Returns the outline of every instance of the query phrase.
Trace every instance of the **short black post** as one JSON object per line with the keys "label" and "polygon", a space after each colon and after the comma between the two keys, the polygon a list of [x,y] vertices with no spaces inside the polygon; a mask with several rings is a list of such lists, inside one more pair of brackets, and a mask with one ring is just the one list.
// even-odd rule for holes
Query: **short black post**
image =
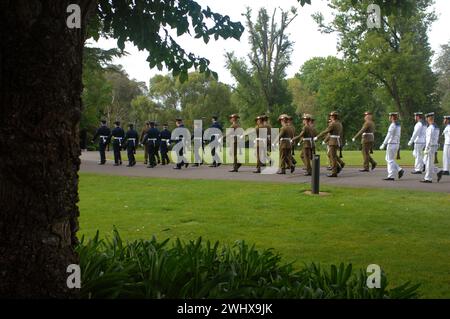
{"label": "short black post", "polygon": [[314,155],[313,159],[312,168],[311,190],[311,193],[314,194],[319,194],[320,190],[319,191],[320,167],[320,155]]}

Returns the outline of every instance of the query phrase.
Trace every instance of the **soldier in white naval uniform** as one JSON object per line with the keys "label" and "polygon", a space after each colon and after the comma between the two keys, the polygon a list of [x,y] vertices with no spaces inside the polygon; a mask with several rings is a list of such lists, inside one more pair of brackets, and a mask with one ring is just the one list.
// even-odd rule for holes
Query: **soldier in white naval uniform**
{"label": "soldier in white naval uniform", "polygon": [[450,161],[450,115],[446,115],[448,116],[444,116],[444,123],[445,127],[443,131],[444,140],[443,155],[443,169],[439,172],[438,173],[438,182],[439,182],[443,175],[450,175],[449,171]]}
{"label": "soldier in white naval uniform", "polygon": [[423,154],[425,147],[425,133],[427,128],[424,121],[424,117],[422,112],[414,113],[416,123],[414,129],[413,134],[407,145],[410,146],[414,143],[414,148],[413,155],[415,159],[414,172],[413,170],[412,174],[422,174],[423,169],[425,164],[424,161],[424,154]]}
{"label": "soldier in white naval uniform", "polygon": [[426,113],[426,118],[428,125],[426,132],[426,142],[424,154],[425,154],[425,178],[420,182],[427,183],[432,183],[432,178],[433,174],[438,173],[438,171],[434,164],[436,152],[437,152],[439,144],[439,136],[440,130],[434,122],[434,113]]}
{"label": "soldier in white naval uniform", "polygon": [[398,122],[398,113],[394,112],[389,114],[389,120],[391,121],[391,125],[389,127],[388,132],[384,141],[380,147],[380,151],[386,148],[386,158],[388,174],[388,177],[383,180],[391,181],[395,180],[396,173],[399,179],[404,175],[404,171],[395,161],[398,150],[400,146],[401,128],[400,124]]}

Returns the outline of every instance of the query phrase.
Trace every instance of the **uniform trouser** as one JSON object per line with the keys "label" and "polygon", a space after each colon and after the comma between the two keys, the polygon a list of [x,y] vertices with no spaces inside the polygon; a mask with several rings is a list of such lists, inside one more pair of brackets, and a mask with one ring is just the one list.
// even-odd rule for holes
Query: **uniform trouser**
{"label": "uniform trouser", "polygon": [[176,166],[180,168],[185,164],[189,163],[188,162],[186,158],[185,158],[183,154],[184,152],[184,147],[181,147],[177,154],[177,162]]}
{"label": "uniform trouser", "polygon": [[115,163],[118,164],[122,162],[121,155],[121,145],[118,141],[114,141],[113,143],[113,147],[114,159]]}
{"label": "uniform trouser", "polygon": [[280,159],[281,169],[285,170],[286,169],[290,168],[293,166],[292,159],[292,151],[290,147],[282,147],[280,150]]}
{"label": "uniform trouser", "polygon": [[329,150],[329,156],[332,172],[333,174],[337,174],[338,169],[338,165],[343,162],[339,159],[338,154],[338,150],[339,146],[337,145],[330,145],[328,146]]}
{"label": "uniform trouser", "polygon": [[266,142],[262,142],[258,141],[257,144],[256,150],[257,154],[257,163],[256,168],[259,169],[265,165],[267,157],[267,146]]}
{"label": "uniform trouser", "polygon": [[145,146],[144,144],[144,160],[145,164],[148,163],[149,154],[148,145],[147,143]]}
{"label": "uniform trouser", "polygon": [[220,144],[214,140],[209,144],[211,148],[211,155],[213,160],[213,164],[221,163],[222,162],[219,155],[216,152],[216,148],[219,147]]}
{"label": "uniform trouser", "polygon": [[134,144],[128,144],[127,147],[127,151],[128,161],[130,165],[134,164],[135,162],[135,148]]}
{"label": "uniform trouser", "polygon": [[399,148],[399,144],[388,144],[387,147],[386,152],[386,156],[385,158],[387,163],[388,177],[389,178],[395,178],[396,174],[402,169],[397,163],[396,161],[397,153]]}
{"label": "uniform trouser", "polygon": [[159,164],[161,161],[159,151],[160,147],[160,143],[159,143],[155,145],[155,157],[157,160]]}
{"label": "uniform trouser", "polygon": [[152,166],[156,165],[156,157],[157,147],[155,142],[151,141],[149,141],[148,144],[148,151],[149,161],[149,165],[153,165]]}
{"label": "uniform trouser", "polygon": [[424,160],[424,152],[425,144],[421,144],[415,143],[414,146],[413,155],[415,159],[415,163],[414,166],[415,171],[422,172],[424,165],[425,165]]}
{"label": "uniform trouser", "polygon": [[[170,160],[168,155],[168,151],[167,144],[161,144],[160,148],[161,158],[162,164],[166,164],[170,163]],[[163,141],[162,143],[164,143]]]}
{"label": "uniform trouser", "polygon": [[311,158],[312,160],[312,149],[303,147],[303,148],[300,155],[305,167],[307,172],[310,174],[312,173]]}
{"label": "uniform trouser", "polygon": [[326,153],[328,158],[328,164],[331,168],[332,164],[330,163],[332,163],[330,155],[330,149],[328,145],[327,145],[326,149]]}
{"label": "uniform trouser", "polygon": [[[337,155],[336,158],[338,163],[342,168],[345,164],[340,157],[340,156]],[[339,145],[337,149],[338,151],[339,149]],[[337,151],[336,152],[337,154]]]}
{"label": "uniform trouser", "polygon": [[432,146],[424,159],[425,163],[425,174],[424,179],[430,181],[432,181],[432,176],[438,172],[438,169],[435,165],[435,159],[437,148],[436,146]]}
{"label": "uniform trouser", "polygon": [[106,156],[105,152],[106,148],[106,144],[105,144],[101,142],[99,144],[100,161],[101,163],[105,163],[106,161]]}
{"label": "uniform trouser", "polygon": [[445,144],[443,148],[443,171],[449,172],[450,160],[450,144]]}
{"label": "uniform trouser", "polygon": [[238,168],[238,148],[237,139],[235,139],[233,147],[233,166],[234,170],[237,170]]}
{"label": "uniform trouser", "polygon": [[200,150],[204,151],[203,150],[203,146],[201,145],[195,145],[195,142],[194,145],[194,163],[199,164],[203,162],[202,157],[200,154]]}
{"label": "uniform trouser", "polygon": [[373,142],[367,142],[362,144],[363,165],[363,166],[365,170],[369,170],[369,164],[375,165],[376,163],[373,159],[370,153],[373,148]]}

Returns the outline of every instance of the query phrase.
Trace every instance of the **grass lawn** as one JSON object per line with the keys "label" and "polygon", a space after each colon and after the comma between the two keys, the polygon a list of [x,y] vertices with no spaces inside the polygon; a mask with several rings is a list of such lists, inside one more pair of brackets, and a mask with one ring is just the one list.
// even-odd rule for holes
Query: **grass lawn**
{"label": "grass lawn", "polygon": [[332,263],[351,262],[354,266],[366,268],[370,264],[378,264],[386,271],[391,283],[397,285],[408,280],[422,283],[421,292],[425,298],[450,298],[450,194],[425,193],[410,191],[351,188],[323,186],[323,191],[331,192],[329,196],[313,197],[303,194],[308,186],[287,184],[204,180],[187,180],[136,178],[80,173],[80,235],[93,236],[98,228],[103,236],[111,233],[112,226],[116,225],[124,239],[148,238],[155,234],[159,239],[179,237],[184,240],[195,239],[199,237],[223,243],[232,243],[237,240],[244,240],[261,248],[274,248],[288,261],[294,260],[299,264],[314,261],[327,265]]}
{"label": "grass lawn", "polygon": [[[360,151],[343,151],[343,159],[347,166],[362,166],[362,155]],[[407,149],[401,151],[401,158],[398,162],[400,166],[410,167],[414,165],[414,159],[412,154],[412,150]],[[386,166],[385,155],[385,151],[376,150],[378,151],[374,151],[373,157],[377,163],[381,166]],[[321,156],[321,164],[324,166],[327,162],[327,157],[325,151],[321,151],[317,153]],[[144,155],[143,151],[138,151],[135,159],[139,162],[144,162]],[[301,150],[296,149],[295,153],[295,157],[299,163],[296,165],[302,165],[300,158],[300,154]],[[441,167],[442,163],[442,151],[439,151],[438,158],[439,162],[438,167]],[[206,153],[205,156],[206,161],[211,162],[211,158],[210,153]],[[127,161],[127,156],[125,150],[122,154],[122,159]],[[111,152],[107,157],[109,160],[113,160],[113,156]],[[191,159],[194,161],[194,158]]]}

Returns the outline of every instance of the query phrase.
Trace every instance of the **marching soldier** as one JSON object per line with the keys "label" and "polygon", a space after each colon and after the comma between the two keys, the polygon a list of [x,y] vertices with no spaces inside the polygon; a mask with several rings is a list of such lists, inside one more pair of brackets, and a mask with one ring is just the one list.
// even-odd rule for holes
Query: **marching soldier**
{"label": "marching soldier", "polygon": [[107,127],[106,122],[106,120],[101,120],[101,125],[97,130],[92,140],[93,144],[98,137],[99,139],[99,146],[100,160],[99,165],[104,165],[106,162],[106,158],[105,151],[111,134],[111,130]]}
{"label": "marching soldier", "polygon": [[[232,148],[233,162],[233,168],[230,172],[238,172],[238,171],[242,164],[238,162],[238,136],[234,135],[235,136],[226,136],[228,137],[232,137],[233,139],[232,144],[233,144]],[[232,128],[235,134],[238,128],[240,128],[240,126],[238,122],[240,118],[238,114],[233,114],[229,116],[229,117],[231,125],[230,128]],[[230,152],[231,154],[231,149]]]}
{"label": "marching soldier", "polygon": [[138,140],[138,134],[136,130],[134,130],[134,128],[133,124],[129,124],[129,130],[126,132],[125,137],[125,143],[127,151],[128,160],[129,164],[128,163],[127,167],[133,167],[136,163],[135,158],[136,148]]}
{"label": "marching soldier", "polygon": [[261,159],[260,152],[266,152],[267,139],[260,136],[260,129],[265,127],[263,122],[264,116],[258,116],[255,118],[256,124],[256,128],[255,126],[256,134],[256,138],[255,143],[256,141],[257,162],[256,169],[253,173],[261,173],[261,167],[266,163],[263,163]]}
{"label": "marching soldier", "polygon": [[[328,150],[331,163],[331,169],[332,173],[327,175],[327,177],[337,177],[338,175],[345,166],[345,164],[338,155],[338,151],[342,146],[342,141],[343,127],[338,119],[339,115],[337,112],[331,112],[330,115],[330,123],[327,129],[318,134],[314,139],[315,142],[320,138],[324,136],[328,139],[327,143],[329,151]],[[329,136],[326,135],[329,134]]]}
{"label": "marching soldier", "polygon": [[442,171],[438,174],[438,182],[439,182],[443,175],[449,176],[450,175],[449,171],[450,159],[450,116],[444,116],[444,123],[445,127],[443,131],[444,140],[443,155],[443,167]]}
{"label": "marching soldier", "polygon": [[[213,163],[208,167],[218,167],[221,165],[221,161],[220,157],[216,154],[216,148],[221,146],[219,146],[220,141],[219,140],[220,134],[213,134],[211,137],[210,142],[211,150],[211,154],[213,161]],[[211,128],[219,129],[222,133],[222,127],[218,121],[218,117],[216,116],[212,116],[212,121]]]}
{"label": "marching soldier", "polygon": [[304,164],[306,171],[305,176],[312,176],[312,170],[311,161],[313,157],[313,152],[315,132],[314,128],[312,126],[312,116],[308,114],[304,114],[302,118],[303,122],[303,128],[300,134],[293,138],[293,144],[297,143],[297,141],[302,141],[302,150],[300,156]]}
{"label": "marching soldier", "polygon": [[170,144],[171,140],[171,133],[169,129],[168,131],[168,126],[167,124],[163,124],[163,129],[160,133],[159,137],[160,143],[160,147],[161,159],[162,165],[170,164],[170,160],[168,154]]}
{"label": "marching soldier", "polygon": [[155,122],[149,122],[149,129],[145,135],[144,138],[144,145],[147,145],[148,149],[148,156],[149,160],[147,168],[152,168],[156,166],[157,165],[156,160],[156,153],[158,148],[159,142],[160,133],[158,129],[156,127]]}
{"label": "marching soldier", "polygon": [[276,174],[286,174],[286,169],[290,168],[292,174],[295,170],[295,167],[292,162],[292,140],[294,137],[294,132],[293,128],[289,124],[289,116],[285,114],[281,114],[278,119],[282,126],[279,132],[279,137],[280,159],[280,166],[281,170]]}
{"label": "marching soldier", "polygon": [[150,127],[149,125],[150,123],[148,120],[145,124],[145,125],[141,132],[140,139],[140,144],[144,146],[144,164],[147,165],[148,163],[148,153],[149,155],[148,147],[147,143],[144,143],[144,138]]}
{"label": "marching soldier", "polygon": [[439,175],[442,177],[442,172],[437,172],[437,168],[435,166],[435,156],[439,146],[439,142],[440,130],[437,126],[434,121],[435,113],[429,113],[425,115],[428,126],[426,130],[425,145],[424,155],[425,155],[424,162],[425,160],[425,174],[424,179],[420,182],[425,183],[432,183],[432,176],[434,173],[438,173],[438,180],[440,181]]}
{"label": "marching soldier", "polygon": [[121,122],[117,121],[113,124],[115,124],[115,128],[113,129],[111,133],[111,137],[113,141],[112,144],[113,144],[114,158],[115,163],[114,166],[117,166],[122,165],[121,152],[123,141],[125,134],[124,130],[120,127],[120,123]]}
{"label": "marching soldier", "polygon": [[414,172],[413,170],[412,174],[422,174],[425,166],[424,159],[424,153],[427,127],[424,121],[424,117],[422,111],[414,113],[416,123],[415,125],[413,134],[411,138],[408,143],[408,146],[412,146],[414,142],[414,148],[413,155],[415,159]]}
{"label": "marching soldier", "polygon": [[400,124],[398,121],[399,116],[397,112],[393,112],[389,114],[389,120],[391,121],[391,125],[389,126],[387,135],[386,135],[385,139],[380,147],[380,150],[384,150],[386,147],[386,158],[388,174],[388,177],[383,180],[390,181],[395,181],[395,173],[400,180],[404,174],[404,170],[399,166],[395,160],[400,146],[401,128]]}
{"label": "marching soldier", "polygon": [[371,166],[371,170],[374,170],[376,168],[377,164],[372,157],[370,153],[373,153],[374,139],[375,125],[373,121],[372,114],[371,112],[364,112],[364,119],[365,121],[362,128],[352,139],[353,142],[355,142],[357,138],[361,137],[362,150],[363,160],[363,169],[359,172],[369,172],[369,163]]}
{"label": "marching soldier", "polygon": [[[189,165],[187,159],[183,156],[185,145],[184,137],[181,135],[174,140],[182,143],[182,147],[179,150],[177,154],[177,162],[175,167],[173,168],[180,170],[184,164],[186,169]],[[175,121],[177,128],[184,128],[183,120],[181,118],[177,118]]]}

